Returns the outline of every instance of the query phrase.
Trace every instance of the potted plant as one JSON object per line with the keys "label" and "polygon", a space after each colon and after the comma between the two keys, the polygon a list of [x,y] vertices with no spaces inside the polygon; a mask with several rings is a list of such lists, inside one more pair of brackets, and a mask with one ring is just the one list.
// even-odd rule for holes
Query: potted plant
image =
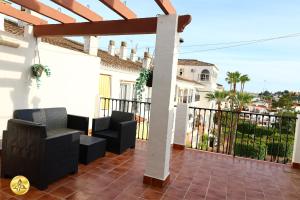
{"label": "potted plant", "polygon": [[148,73],[148,77],[146,82],[146,86],[148,87],[152,87],[153,75],[153,70],[150,70]]}
{"label": "potted plant", "polygon": [[143,99],[142,98],[142,92],[144,92],[145,88],[144,89],[145,85],[148,87],[152,87],[153,71],[152,69],[147,69],[143,68],[140,73],[139,78],[137,78],[135,86],[136,92],[136,94],[139,100]]}
{"label": "potted plant", "polygon": [[43,74],[44,71],[47,77],[49,77],[51,76],[51,71],[48,66],[40,64],[35,64],[31,66],[32,76],[36,79],[37,87],[39,88],[41,84],[41,78]]}

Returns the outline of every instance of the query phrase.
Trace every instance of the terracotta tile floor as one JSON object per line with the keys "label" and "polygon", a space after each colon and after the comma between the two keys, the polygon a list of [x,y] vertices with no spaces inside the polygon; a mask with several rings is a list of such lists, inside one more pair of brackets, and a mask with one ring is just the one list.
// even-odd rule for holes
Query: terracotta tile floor
{"label": "terracotta tile floor", "polygon": [[[67,177],[51,185],[44,191],[40,191],[32,187],[30,191],[24,196],[18,199],[33,199],[53,200],[57,199],[100,200],[123,200],[150,199],[177,200],[182,199],[199,200],[203,199],[212,200],[232,199],[241,200],[245,199],[254,200],[289,200],[300,199],[300,171],[293,170],[288,166],[257,161],[235,158],[219,154],[207,153],[194,150],[176,151],[172,151],[171,172],[171,183],[163,189],[146,186],[142,183],[145,161],[146,142],[138,141],[135,150],[130,150],[122,155],[116,155],[109,153],[103,158],[97,160],[86,166],[80,164],[78,174]],[[5,179],[0,179],[0,199],[17,199],[11,192],[9,188],[9,180]]]}

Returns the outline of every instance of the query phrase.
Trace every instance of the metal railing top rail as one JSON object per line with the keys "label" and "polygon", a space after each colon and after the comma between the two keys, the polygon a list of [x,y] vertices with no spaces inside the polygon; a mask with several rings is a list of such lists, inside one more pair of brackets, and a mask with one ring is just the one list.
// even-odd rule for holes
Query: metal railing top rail
{"label": "metal railing top rail", "polygon": [[270,114],[258,113],[246,111],[246,112],[244,111],[240,112],[228,110],[223,110],[225,109],[220,110],[216,109],[208,108],[197,107],[189,106],[190,109],[204,110],[211,111],[219,112],[219,111],[223,112],[227,112],[230,113],[228,112],[235,114],[243,114],[247,115],[245,114],[252,115],[257,115],[269,117],[280,117],[294,119],[298,119],[297,116],[289,116],[279,115],[273,114],[275,115]]}
{"label": "metal railing top rail", "polygon": [[138,103],[151,104],[151,102],[149,102],[134,100],[122,99],[114,98],[100,97],[100,99],[103,99],[115,101],[124,101]]}

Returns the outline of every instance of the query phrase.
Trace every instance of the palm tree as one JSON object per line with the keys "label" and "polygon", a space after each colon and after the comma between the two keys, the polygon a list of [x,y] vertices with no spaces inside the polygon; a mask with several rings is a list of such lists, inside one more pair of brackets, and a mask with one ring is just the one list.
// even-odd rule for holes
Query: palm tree
{"label": "palm tree", "polygon": [[236,133],[237,128],[239,119],[239,116],[244,107],[251,103],[253,96],[252,95],[248,93],[244,93],[238,92],[235,99],[236,101],[236,117],[232,116],[232,119],[230,129],[231,130],[233,134],[230,134],[229,139],[229,146],[228,153],[232,153],[234,148],[234,142],[235,144],[236,135],[233,133]]}
{"label": "palm tree", "polygon": [[221,109],[222,102],[226,101],[226,99],[228,96],[228,92],[224,91],[213,91],[215,92],[208,93],[206,96],[206,98],[210,101],[215,101],[218,107],[217,119],[218,133],[217,147],[217,151],[218,153],[220,149],[220,145],[221,127],[221,121],[222,113]]}
{"label": "palm tree", "polygon": [[236,89],[237,83],[241,82],[240,81],[240,78],[241,74],[237,71],[235,72],[227,72],[227,76],[225,80],[230,84],[230,91],[231,93],[229,95],[229,99],[231,110],[235,109],[234,108],[234,104],[236,93]]}
{"label": "palm tree", "polygon": [[250,81],[250,79],[246,73],[244,76],[243,74],[240,78],[241,85],[241,89],[240,92],[243,93],[244,91],[245,83]]}
{"label": "palm tree", "polygon": [[210,101],[215,101],[218,107],[218,108],[216,109],[221,110],[221,106],[222,102],[224,102],[226,99],[228,95],[228,92],[226,91],[213,91],[215,92],[208,93],[206,96],[206,98]]}
{"label": "palm tree", "polygon": [[253,95],[252,95],[248,93],[244,93],[240,92],[241,93],[237,93],[237,98],[238,108],[238,112],[241,112],[245,106],[246,106],[251,103],[252,99],[253,99]]}
{"label": "palm tree", "polygon": [[240,81],[241,74],[237,71],[235,72],[233,72],[232,75],[233,93],[236,94],[236,91],[237,83],[241,82]]}
{"label": "palm tree", "polygon": [[231,77],[233,77],[233,73],[231,72],[227,72],[227,77],[225,79],[230,86],[230,91],[232,91],[233,78]]}

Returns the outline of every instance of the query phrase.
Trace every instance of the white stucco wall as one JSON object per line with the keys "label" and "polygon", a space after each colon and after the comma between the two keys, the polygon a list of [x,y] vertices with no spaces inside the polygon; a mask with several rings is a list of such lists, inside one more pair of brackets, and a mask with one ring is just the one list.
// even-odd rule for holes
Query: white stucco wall
{"label": "white stucco wall", "polygon": [[0,32],[0,36],[20,44],[20,48],[13,48],[0,46],[0,97],[1,101],[0,108],[0,139],[2,136],[2,130],[6,129],[8,119],[12,117],[13,110],[17,109],[32,108],[59,107],[66,107],[69,114],[89,116],[91,126],[91,119],[94,115],[95,109],[95,98],[98,94],[98,85],[100,69],[100,58],[74,51],[62,48],[45,43],[40,42],[38,46],[40,54],[41,63],[50,67],[52,74],[51,78],[42,77],[42,84],[40,88],[37,88],[35,80],[31,78],[31,73],[30,66],[39,61],[35,55],[36,41],[34,38],[25,39],[5,32]]}

